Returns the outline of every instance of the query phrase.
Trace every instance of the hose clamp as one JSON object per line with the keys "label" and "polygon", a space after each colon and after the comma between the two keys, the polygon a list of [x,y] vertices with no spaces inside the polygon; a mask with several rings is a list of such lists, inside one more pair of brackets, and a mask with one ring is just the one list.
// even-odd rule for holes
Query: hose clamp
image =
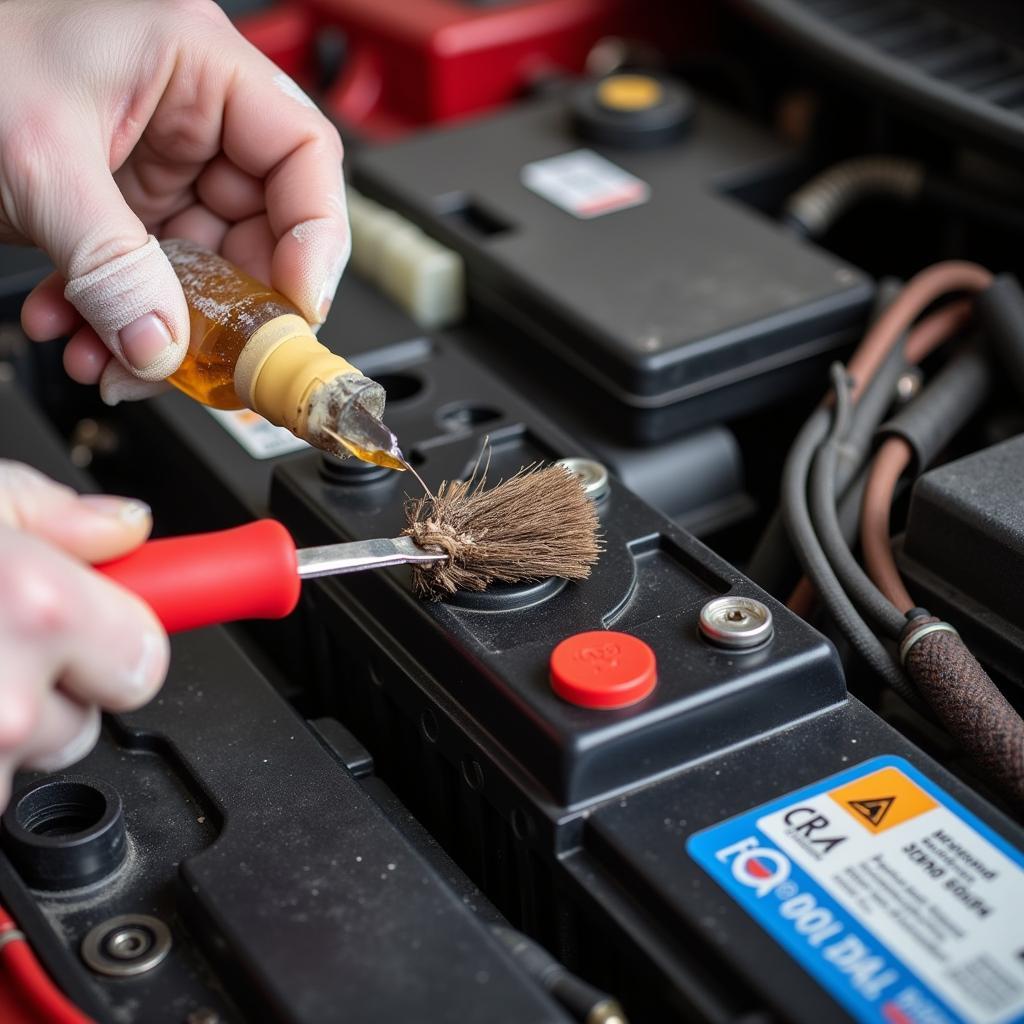
{"label": "hose clamp", "polygon": [[914,631],[901,642],[899,649],[900,664],[905,666],[907,657],[915,644],[926,636],[936,633],[943,632],[949,633],[959,638],[959,634],[955,628],[948,623],[940,621],[928,624]]}
{"label": "hose clamp", "polygon": [[15,941],[23,941],[27,938],[22,931],[16,928],[10,928],[0,933],[0,951],[10,942]]}

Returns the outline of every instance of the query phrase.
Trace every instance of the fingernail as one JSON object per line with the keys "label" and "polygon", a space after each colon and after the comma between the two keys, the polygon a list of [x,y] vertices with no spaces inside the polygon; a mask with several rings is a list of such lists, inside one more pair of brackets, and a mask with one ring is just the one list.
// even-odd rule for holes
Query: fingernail
{"label": "fingernail", "polygon": [[158,687],[163,678],[166,669],[168,646],[166,638],[159,634],[148,632],[142,635],[140,653],[135,665],[122,676],[123,689],[135,700],[140,696],[148,700]]}
{"label": "fingernail", "polygon": [[317,311],[318,315],[317,317],[318,321],[321,325],[325,322],[332,305],[333,291],[331,295],[325,295],[326,287],[320,297],[318,303]]}
{"label": "fingernail", "polygon": [[118,335],[125,358],[137,370],[144,370],[156,363],[173,343],[170,333],[161,319],[155,313],[147,313],[120,330]]}
{"label": "fingernail", "polygon": [[85,495],[79,499],[81,503],[97,514],[119,520],[126,525],[133,526],[139,525],[151,518],[152,514],[151,508],[145,503],[136,499],[104,495]]}

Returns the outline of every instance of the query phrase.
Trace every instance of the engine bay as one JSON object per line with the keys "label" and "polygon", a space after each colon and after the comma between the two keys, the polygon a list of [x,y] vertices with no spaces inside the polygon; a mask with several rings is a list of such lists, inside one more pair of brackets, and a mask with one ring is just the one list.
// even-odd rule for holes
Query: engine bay
{"label": "engine bay", "polygon": [[[1014,4],[867,0],[503,0],[256,0],[224,5],[242,33],[298,81],[337,124],[344,140],[353,255],[319,340],[385,387],[388,423],[426,487],[471,477],[485,450],[489,480],[559,461],[578,475],[599,519],[603,550],[588,579],[502,583],[428,603],[414,594],[408,567],[304,582],[297,611],[279,621],[247,621],[175,635],[169,681],[141,711],[106,716],[97,748],[67,773],[23,772],[0,829],[0,900],[55,983],[91,1021],[181,1024],[444,1021],[622,1024],[860,1021],[1001,1024],[1024,1020],[1024,258],[1024,22]],[[82,491],[132,494],[149,503],[162,538],[275,518],[303,547],[398,536],[416,486],[407,475],[322,453],[247,410],[210,410],[176,391],[111,407],[64,375],[59,344],[30,344],[18,324],[21,301],[49,269],[40,253],[0,245],[0,457],[27,463]]]}

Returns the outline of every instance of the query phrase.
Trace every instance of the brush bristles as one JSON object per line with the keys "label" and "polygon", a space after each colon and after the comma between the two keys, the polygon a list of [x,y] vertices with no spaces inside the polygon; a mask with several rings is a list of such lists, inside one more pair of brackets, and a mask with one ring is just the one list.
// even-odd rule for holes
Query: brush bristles
{"label": "brush bristles", "polygon": [[574,580],[586,578],[599,557],[598,516],[576,475],[558,465],[541,468],[531,467],[487,490],[484,478],[443,482],[434,496],[415,500],[407,507],[408,525],[404,532],[422,547],[438,547],[450,555],[447,561],[414,566],[413,583],[416,596],[437,600],[461,590],[482,591],[495,581],[510,583],[540,580],[551,576]]}

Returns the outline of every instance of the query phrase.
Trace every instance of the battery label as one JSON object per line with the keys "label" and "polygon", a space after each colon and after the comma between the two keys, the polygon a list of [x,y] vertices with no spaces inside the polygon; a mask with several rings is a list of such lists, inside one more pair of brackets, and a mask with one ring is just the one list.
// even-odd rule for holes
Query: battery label
{"label": "battery label", "polygon": [[687,841],[688,853],[857,1020],[893,1024],[1006,1024],[1024,1021],[1024,855],[902,758],[880,757],[698,833]]}
{"label": "battery label", "polygon": [[285,428],[274,425],[256,413],[248,409],[230,410],[222,410],[204,407],[251,456],[260,460],[272,458],[298,451],[309,447],[306,442],[298,438]]}
{"label": "battery label", "polygon": [[650,189],[647,183],[591,150],[582,149],[527,164],[522,168],[521,179],[524,186],[565,211],[581,219],[589,219],[646,203],[650,197]]}

